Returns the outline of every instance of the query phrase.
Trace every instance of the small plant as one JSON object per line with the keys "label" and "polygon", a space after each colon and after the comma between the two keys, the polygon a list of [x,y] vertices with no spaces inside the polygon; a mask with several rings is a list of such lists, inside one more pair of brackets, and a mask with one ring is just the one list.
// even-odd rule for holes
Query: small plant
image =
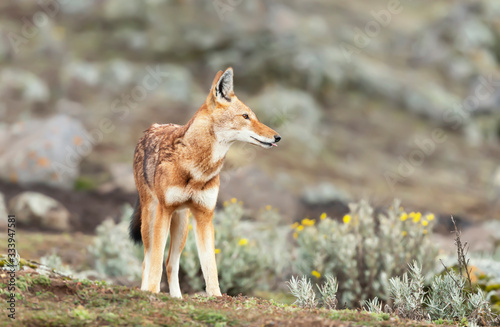
{"label": "small plant", "polygon": [[409,270],[410,278],[407,272],[403,274],[402,279],[399,277],[392,278],[389,280],[391,297],[394,302],[394,309],[397,315],[403,318],[407,318],[415,320],[420,320],[424,318],[424,313],[423,308],[425,292],[424,291],[424,279],[421,273],[421,267],[415,262],[409,265]]}
{"label": "small plant", "polygon": [[330,275],[326,277],[326,281],[322,286],[316,285],[321,295],[322,302],[325,307],[332,310],[336,309],[338,301],[337,302],[336,294],[338,290],[338,284],[336,278]]}
{"label": "small plant", "polygon": [[62,259],[61,257],[54,252],[53,252],[49,255],[47,255],[40,258],[40,260],[41,264],[45,265],[64,275],[69,276],[71,276],[75,274],[72,269],[68,266],[63,264]]}
{"label": "small plant", "polygon": [[365,201],[350,205],[350,212],[339,222],[330,218],[323,214],[316,220],[307,218],[292,225],[293,237],[297,240],[298,248],[297,258],[293,261],[295,270],[300,274],[318,278],[322,283],[326,278],[316,276],[333,275],[338,279],[339,286],[337,297],[341,303],[351,306],[364,300],[377,296],[383,301],[387,301],[390,295],[386,286],[388,278],[400,276],[408,270],[407,263],[415,260],[421,263],[425,272],[434,267],[437,250],[429,237],[436,219],[432,213],[424,214],[417,212],[407,212],[400,206],[400,202],[395,200],[391,208],[384,213],[375,215],[375,210]]}
{"label": "small plant", "polygon": [[382,304],[379,300],[378,297],[376,297],[371,300],[367,300],[363,301],[363,309],[369,312],[378,314],[383,313],[382,308]]}
{"label": "small plant", "polygon": [[430,292],[429,297],[427,301],[428,309],[431,319],[461,319],[469,314],[466,303],[467,299],[463,291],[465,284],[465,279],[460,277],[460,276],[452,270],[442,276],[436,276],[433,281],[431,286],[432,292]]}
{"label": "small plant", "polygon": [[[316,299],[316,294],[310,280],[305,276],[295,278],[292,276],[291,280],[286,283],[291,293],[297,300],[293,303],[304,308],[313,308],[317,307],[318,303]],[[326,276],[326,280],[324,284],[320,286],[321,285],[315,284],[321,297],[322,306],[331,310],[335,310],[337,306],[337,302],[336,293],[338,289],[338,284],[336,278],[333,276]]]}
{"label": "small plant", "polygon": [[291,293],[297,300],[293,303],[303,308],[309,308],[309,309],[317,307],[316,295],[313,289],[312,285],[310,281],[305,275],[300,278],[296,278],[292,276],[291,280],[287,283]]}
{"label": "small plant", "polygon": [[131,280],[139,280],[142,273],[142,266],[139,257],[138,248],[136,248],[128,236],[128,221],[132,211],[131,205],[124,205],[121,220],[117,225],[112,219],[106,220],[96,228],[97,235],[94,240],[94,244],[89,247],[89,253],[93,256],[95,269],[103,278],[124,276]]}
{"label": "small plant", "polygon": [[44,275],[38,275],[38,277],[33,279],[33,284],[38,284],[44,286],[49,286],[51,285],[51,281],[50,278]]}

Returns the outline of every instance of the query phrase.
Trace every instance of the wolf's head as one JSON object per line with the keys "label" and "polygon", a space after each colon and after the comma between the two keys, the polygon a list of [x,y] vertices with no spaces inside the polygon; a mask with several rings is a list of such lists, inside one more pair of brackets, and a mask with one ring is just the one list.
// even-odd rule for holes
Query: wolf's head
{"label": "wolf's head", "polygon": [[215,77],[209,94],[206,101],[207,107],[213,120],[214,131],[219,141],[227,142],[240,141],[249,143],[267,148],[275,146],[282,139],[277,132],[260,122],[253,111],[237,98],[233,90],[233,71],[231,67],[222,72],[220,70]]}

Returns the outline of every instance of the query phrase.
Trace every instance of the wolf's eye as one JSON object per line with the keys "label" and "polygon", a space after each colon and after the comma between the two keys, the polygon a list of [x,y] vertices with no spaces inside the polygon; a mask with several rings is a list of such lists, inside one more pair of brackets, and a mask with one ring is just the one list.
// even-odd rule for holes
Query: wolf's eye
{"label": "wolf's eye", "polygon": [[242,115],[244,119],[250,119],[248,114],[244,114]]}

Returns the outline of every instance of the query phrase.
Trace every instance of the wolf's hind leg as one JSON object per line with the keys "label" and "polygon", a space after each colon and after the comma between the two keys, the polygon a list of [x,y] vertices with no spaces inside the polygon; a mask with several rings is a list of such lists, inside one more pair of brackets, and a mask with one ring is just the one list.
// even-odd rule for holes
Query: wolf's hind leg
{"label": "wolf's hind leg", "polygon": [[157,207],[155,218],[153,224],[151,239],[151,249],[149,273],[147,283],[147,290],[155,293],[159,293],[163,266],[163,260],[165,248],[168,236],[172,213],[172,210],[159,203]]}
{"label": "wolf's hind leg", "polygon": [[170,227],[170,243],[168,257],[166,261],[166,268],[170,292],[171,297],[182,298],[179,282],[179,263],[181,254],[186,242],[188,233],[189,213],[189,209],[183,209],[185,210],[176,211],[172,216]]}

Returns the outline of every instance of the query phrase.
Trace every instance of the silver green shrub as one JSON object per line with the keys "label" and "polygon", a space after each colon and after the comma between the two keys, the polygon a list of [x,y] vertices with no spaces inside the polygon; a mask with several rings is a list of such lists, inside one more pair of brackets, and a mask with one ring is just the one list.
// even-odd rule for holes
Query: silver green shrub
{"label": "silver green shrub", "polygon": [[[266,290],[282,272],[288,263],[286,236],[288,232],[287,228],[281,228],[277,225],[281,217],[276,211],[268,206],[259,216],[256,221],[247,221],[243,220],[245,212],[242,203],[233,198],[230,202],[224,203],[224,208],[214,214],[215,239],[216,257],[221,292],[236,296],[238,293],[249,294],[256,290]],[[187,277],[190,288],[197,290],[203,290],[204,282],[200,267],[195,240],[194,233],[190,232],[187,239],[186,245],[181,255],[180,268]]]}
{"label": "silver green shrub", "polygon": [[67,276],[74,276],[75,272],[68,265],[64,265],[62,261],[62,258],[54,252],[51,252],[53,253],[41,257],[40,262],[41,264],[51,268],[60,273]]}
{"label": "silver green shrub", "polygon": [[382,304],[378,298],[379,297],[376,297],[370,300],[366,300],[362,302],[363,309],[366,311],[374,313],[381,313],[383,312],[382,308]]}
{"label": "silver green shrub", "polygon": [[119,277],[125,277],[130,280],[140,280],[142,272],[142,259],[141,261],[138,247],[135,247],[129,237],[128,230],[129,220],[132,213],[132,209],[130,205],[124,205],[122,215],[120,223],[116,223],[111,219],[107,219],[96,228],[97,235],[94,239],[94,244],[87,248],[93,259],[93,267],[102,278]]}
{"label": "silver green shrub", "polygon": [[451,269],[446,274],[434,277],[427,301],[427,310],[432,320],[440,319],[459,320],[466,318],[469,320],[475,320],[475,316],[485,316],[491,313],[489,303],[486,299],[484,294],[480,289],[475,293],[466,292],[466,279]]}
{"label": "silver green shrub", "polygon": [[332,310],[336,309],[338,300],[337,302],[336,294],[338,290],[338,284],[336,279],[334,276],[328,275],[325,282],[322,286],[316,285],[320,293],[323,305],[325,307]]}
{"label": "silver green shrub", "polygon": [[[290,280],[286,283],[291,293],[297,300],[293,303],[300,307],[307,308],[316,308],[319,304],[316,298],[316,294],[309,278],[303,275],[301,278],[292,276]],[[321,297],[321,303],[323,307],[332,310],[336,309],[337,305],[337,300],[336,295],[338,288],[338,284],[336,278],[333,276],[327,276],[324,284],[320,285],[316,284],[318,290]]]}
{"label": "silver green shrub", "polygon": [[297,300],[293,303],[300,307],[312,309],[317,307],[318,303],[316,299],[316,295],[310,280],[306,276],[298,277],[296,278],[292,276],[290,280],[286,283],[291,293]]}
{"label": "silver green shrub", "polygon": [[390,286],[390,292],[393,303],[394,310],[398,316],[415,320],[420,320],[424,318],[425,314],[423,309],[425,292],[424,289],[424,278],[422,274],[421,267],[415,262],[409,265],[409,272],[405,272],[402,277],[394,277],[389,280]]}
{"label": "silver green shrub", "polygon": [[350,205],[350,213],[344,217],[342,223],[329,218],[324,214],[317,220],[305,219],[300,223],[292,225],[294,237],[298,242],[297,257],[293,262],[294,268],[298,273],[314,278],[320,282],[324,281],[324,275],[334,275],[338,279],[339,285],[338,297],[341,303],[349,305],[357,304],[364,300],[377,296],[382,300],[387,301],[389,297],[387,282],[389,278],[403,275],[408,269],[407,262],[417,261],[423,263],[423,269],[427,271],[434,267],[437,250],[429,238],[435,220],[433,214],[423,215],[417,212],[406,213],[399,203],[396,199],[390,209],[376,216],[372,207],[365,201]]}
{"label": "silver green shrub", "polygon": [[402,277],[391,278],[389,286],[392,300],[393,300],[393,311],[402,318],[406,318],[418,320],[426,319],[435,320],[467,321],[469,325],[478,323],[487,324],[495,318],[491,310],[489,302],[486,299],[484,294],[480,289],[475,292],[467,289],[466,284],[466,278],[452,270],[448,270],[442,275],[438,275],[434,277],[427,294],[424,291],[424,278],[421,272],[421,268],[417,263],[413,263],[410,267],[409,274],[405,273]]}

